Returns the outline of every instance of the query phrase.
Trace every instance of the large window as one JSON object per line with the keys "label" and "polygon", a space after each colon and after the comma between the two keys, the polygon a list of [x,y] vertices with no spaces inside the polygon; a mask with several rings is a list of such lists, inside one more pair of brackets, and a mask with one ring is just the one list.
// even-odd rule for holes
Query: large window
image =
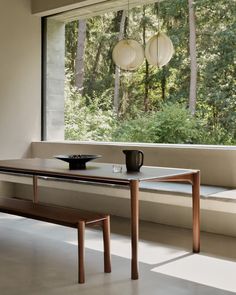
{"label": "large window", "polygon": [[[197,1],[194,8],[195,24],[191,29],[196,35],[196,43],[191,45],[196,51],[197,68],[196,105],[190,112],[192,93],[190,96],[191,73],[196,72],[196,65],[191,64],[189,47],[190,37],[188,1],[178,0],[165,0],[159,6],[155,3],[130,9],[128,14],[125,10],[114,11],[96,15],[96,10],[88,12],[88,19],[75,12],[48,18],[47,23],[46,69],[45,139],[137,142],[170,143],[217,144],[236,145],[236,103],[235,62],[236,26],[234,13],[235,5],[232,1],[220,0]],[[149,65],[146,59],[137,70],[131,72],[120,70],[112,61],[112,50],[119,39],[128,37],[136,40],[144,46],[149,38],[157,33],[158,26],[171,38],[176,53],[166,66],[159,68]]]}

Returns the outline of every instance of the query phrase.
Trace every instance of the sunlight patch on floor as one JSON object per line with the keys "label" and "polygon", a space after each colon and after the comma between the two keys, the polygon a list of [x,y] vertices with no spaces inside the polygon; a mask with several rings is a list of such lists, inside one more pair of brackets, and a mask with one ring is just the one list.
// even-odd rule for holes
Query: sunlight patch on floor
{"label": "sunlight patch on floor", "polygon": [[183,258],[152,269],[152,271],[174,277],[194,282],[208,286],[217,288],[233,292],[236,292],[236,282],[235,278],[236,268],[236,263],[229,261],[221,259],[197,254],[194,254],[187,257],[183,257]]}
{"label": "sunlight patch on floor", "polygon": [[[156,243],[152,243],[149,241],[145,241],[139,240],[139,261],[150,265],[154,265],[182,257],[188,254],[189,252],[182,250],[177,249],[173,247],[169,247],[165,245]],[[113,234],[111,238],[111,254],[124,258],[131,259],[131,247],[130,240],[123,236],[115,235]],[[99,251],[103,252],[103,244],[102,239],[94,238],[90,238],[85,241],[85,247],[92,250]],[[64,241],[70,244],[77,245],[77,240],[72,240],[70,241]]]}

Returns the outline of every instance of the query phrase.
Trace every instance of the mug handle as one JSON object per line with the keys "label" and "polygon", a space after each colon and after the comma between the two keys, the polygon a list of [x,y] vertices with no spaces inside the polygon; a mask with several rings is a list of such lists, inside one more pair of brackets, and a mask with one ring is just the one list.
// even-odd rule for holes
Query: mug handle
{"label": "mug handle", "polygon": [[144,159],[144,155],[142,151],[138,151],[138,152],[141,156],[141,160],[139,166],[140,169],[143,164]]}

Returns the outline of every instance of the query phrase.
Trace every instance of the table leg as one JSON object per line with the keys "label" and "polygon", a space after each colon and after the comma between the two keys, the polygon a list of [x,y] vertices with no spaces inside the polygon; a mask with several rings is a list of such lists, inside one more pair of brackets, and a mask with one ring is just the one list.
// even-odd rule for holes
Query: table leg
{"label": "table leg", "polygon": [[33,202],[36,203],[38,202],[38,177],[35,175],[33,175]]}
{"label": "table leg", "polygon": [[138,271],[138,250],[139,230],[139,181],[137,180],[131,180],[130,182],[131,202],[131,240],[132,252],[131,273],[131,278],[134,280],[138,279],[139,276]]}
{"label": "table leg", "polygon": [[200,172],[197,172],[193,174],[192,194],[193,204],[193,252],[195,253],[199,253],[200,251]]}

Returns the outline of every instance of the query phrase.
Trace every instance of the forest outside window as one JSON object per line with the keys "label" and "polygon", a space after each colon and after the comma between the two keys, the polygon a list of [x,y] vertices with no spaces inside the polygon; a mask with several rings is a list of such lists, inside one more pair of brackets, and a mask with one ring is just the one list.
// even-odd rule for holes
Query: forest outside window
{"label": "forest outside window", "polygon": [[[47,17],[46,51],[44,129],[44,140],[54,140],[104,141],[127,142],[189,144],[211,144],[236,145],[236,107],[235,54],[234,45],[236,41],[235,31],[234,2],[223,0],[198,0],[192,7],[191,0],[161,1],[159,14],[157,2],[132,8],[128,13],[122,9],[95,15],[99,9],[87,13],[88,17],[74,13]],[[170,62],[162,68],[151,66],[145,60],[140,68],[133,72],[122,71],[112,62],[112,50],[119,39],[125,38],[129,29],[129,36],[136,40],[144,46],[149,38],[157,33],[158,21],[162,31],[168,34],[174,45],[175,53]],[[127,19],[129,14],[129,28]]]}

